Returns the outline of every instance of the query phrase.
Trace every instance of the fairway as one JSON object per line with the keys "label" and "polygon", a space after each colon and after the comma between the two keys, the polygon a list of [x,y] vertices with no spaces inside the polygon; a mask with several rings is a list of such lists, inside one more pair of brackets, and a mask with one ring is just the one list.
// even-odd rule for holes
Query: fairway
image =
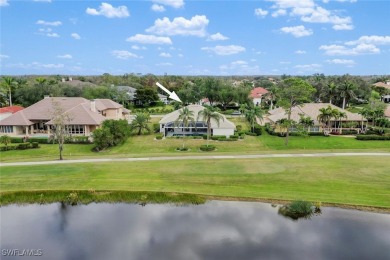
{"label": "fairway", "polygon": [[1,167],[1,191],[68,190],[97,190],[147,191],[198,194],[212,197],[218,196],[242,199],[311,200],[328,203],[375,207],[390,208],[390,179],[388,157],[384,156],[368,157],[360,156],[344,157],[284,158],[246,159],[196,160],[160,161],[131,162],[87,163],[50,165]]}

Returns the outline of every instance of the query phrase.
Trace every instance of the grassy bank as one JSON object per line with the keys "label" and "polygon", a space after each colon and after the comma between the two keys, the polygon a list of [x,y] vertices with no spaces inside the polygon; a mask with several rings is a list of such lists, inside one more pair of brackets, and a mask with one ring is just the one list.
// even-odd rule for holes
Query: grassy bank
{"label": "grassy bank", "polygon": [[93,190],[97,192],[118,191],[175,193],[182,194],[194,194],[205,196],[227,197],[250,200],[254,199],[297,200],[320,201],[324,203],[355,205],[363,207],[376,207],[390,209],[390,177],[388,170],[387,157],[329,157],[307,158],[277,158],[209,161],[205,162],[192,160],[169,161],[123,162],[107,163],[58,165],[54,167],[49,165],[2,167],[0,184],[2,193],[1,201],[7,193],[23,191],[59,190],[64,192]]}
{"label": "grassy bank", "polygon": [[0,205],[3,206],[10,204],[30,204],[34,203],[41,204],[45,204],[58,202],[62,202],[72,204],[88,204],[94,202],[125,203],[136,203],[140,204],[155,203],[193,204],[201,204],[205,202],[205,199],[201,196],[190,194],[165,193],[161,192],[146,192],[102,190],[96,191],[91,189],[89,190],[77,190],[73,191],[65,190],[49,190],[29,191],[5,192],[0,194]]}

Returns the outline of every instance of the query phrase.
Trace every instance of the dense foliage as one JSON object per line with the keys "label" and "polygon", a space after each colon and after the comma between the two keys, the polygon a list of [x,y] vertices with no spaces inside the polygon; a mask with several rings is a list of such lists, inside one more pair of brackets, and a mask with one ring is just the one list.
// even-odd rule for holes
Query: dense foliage
{"label": "dense foliage", "polygon": [[95,130],[92,134],[96,150],[99,151],[103,150],[107,148],[121,144],[130,136],[130,128],[126,120],[105,120],[103,123],[101,128]]}

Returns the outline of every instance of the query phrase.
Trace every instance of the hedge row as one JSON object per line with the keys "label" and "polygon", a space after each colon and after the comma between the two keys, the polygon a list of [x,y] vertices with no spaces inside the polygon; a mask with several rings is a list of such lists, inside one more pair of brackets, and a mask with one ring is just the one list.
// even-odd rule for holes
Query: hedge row
{"label": "hedge row", "polygon": [[213,145],[207,145],[209,146],[205,145],[201,145],[200,148],[201,151],[212,151],[216,149],[217,148]]}
{"label": "hedge row", "polygon": [[[23,143],[25,142],[34,143],[34,142],[42,144],[53,143],[53,139],[45,137],[29,137],[25,138],[19,137],[11,137],[11,143]],[[84,144],[86,144],[91,143],[88,136],[73,136],[69,137],[66,137],[65,139],[65,143]]]}
{"label": "hedge row", "polygon": [[20,143],[16,145],[12,145],[4,146],[0,147],[0,151],[18,150],[22,150],[31,149],[39,148],[39,146],[38,142],[34,142],[30,143],[31,142],[27,142],[23,143]]}
{"label": "hedge row", "polygon": [[359,140],[390,140],[390,135],[364,135],[360,134],[356,136],[356,139]]}

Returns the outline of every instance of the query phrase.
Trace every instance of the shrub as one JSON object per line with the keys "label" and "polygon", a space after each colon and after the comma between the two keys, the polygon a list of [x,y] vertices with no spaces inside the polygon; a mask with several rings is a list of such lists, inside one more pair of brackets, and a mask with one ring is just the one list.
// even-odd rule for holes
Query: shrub
{"label": "shrub", "polygon": [[257,133],[253,133],[249,131],[245,132],[246,135],[255,136],[257,136]]}
{"label": "shrub", "polygon": [[43,144],[49,143],[49,139],[46,137],[30,137],[28,140],[28,142],[32,143],[35,142]]}
{"label": "shrub", "polygon": [[0,147],[0,151],[3,151],[16,150],[16,147],[18,146],[14,145],[10,145],[8,146],[2,146]]}
{"label": "shrub", "polygon": [[158,133],[160,130],[160,125],[158,123],[154,123],[153,125],[153,129],[154,133]]}
{"label": "shrub", "polygon": [[342,130],[342,133],[340,134],[345,135],[354,135],[358,134],[357,130]]}
{"label": "shrub", "polygon": [[237,124],[236,129],[238,132],[242,131],[242,125],[238,125]]}
{"label": "shrub", "polygon": [[177,147],[176,150],[179,151],[187,151],[190,149],[187,147]]}
{"label": "shrub", "polygon": [[32,142],[31,144],[31,148],[39,148],[39,143],[37,142]]}
{"label": "shrub", "polygon": [[212,151],[216,149],[217,148],[213,145],[207,145],[209,146],[205,145],[201,145],[200,148],[201,151]]}
{"label": "shrub", "polygon": [[20,150],[24,150],[30,148],[31,148],[31,144],[28,142],[24,143],[19,143],[16,148],[16,149]]}
{"label": "shrub", "polygon": [[203,134],[202,137],[204,140],[207,140],[207,134]]}
{"label": "shrub", "polygon": [[256,124],[254,127],[253,132],[257,134],[258,136],[262,134],[262,127],[260,125]]}
{"label": "shrub", "polygon": [[360,134],[356,136],[356,139],[359,140],[364,140],[362,141],[367,140],[390,140],[390,135],[364,135]]}
{"label": "shrub", "polygon": [[315,207],[311,202],[305,201],[294,201],[289,204],[280,208],[279,209],[278,213],[282,215],[290,218],[294,220],[296,220],[300,218],[310,218],[310,216],[314,213],[314,209]]}
{"label": "shrub", "polygon": [[11,137],[11,143],[23,143],[23,138],[19,137]]}
{"label": "shrub", "polygon": [[156,134],[156,139],[159,140],[161,140],[163,138],[163,134],[158,134],[157,136]]}

